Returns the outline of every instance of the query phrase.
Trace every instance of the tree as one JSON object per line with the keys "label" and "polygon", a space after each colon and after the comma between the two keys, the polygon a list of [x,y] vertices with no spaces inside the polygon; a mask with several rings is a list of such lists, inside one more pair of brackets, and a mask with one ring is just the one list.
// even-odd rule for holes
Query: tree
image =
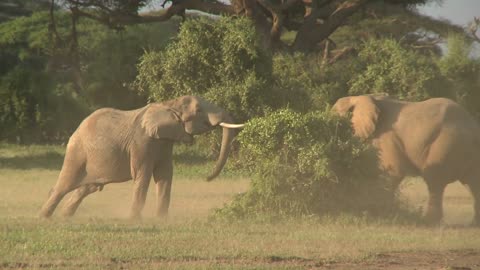
{"label": "tree", "polygon": [[[137,75],[136,64],[145,47],[158,49],[164,46],[177,29],[177,25],[174,21],[158,26],[153,24],[132,26],[119,33],[90,20],[83,20],[77,24],[79,48],[79,62],[82,72],[83,88],[79,90],[75,85],[76,79],[69,64],[69,47],[56,47],[49,32],[50,15],[48,11],[35,12],[30,16],[21,16],[0,24],[0,140],[5,140],[22,143],[41,142],[63,142],[92,109],[105,106],[126,109],[136,108],[145,103],[145,98],[130,90],[129,85]],[[58,12],[55,17],[57,30],[62,39],[67,40],[70,27],[70,14]]]}
{"label": "tree", "polygon": [[44,10],[48,10],[51,3],[47,0],[5,0],[0,2],[0,23],[9,20],[13,19],[20,16],[29,16],[35,11]]}
{"label": "tree", "polygon": [[[369,32],[369,28],[379,29],[396,12],[415,18],[415,22],[408,25],[407,29],[396,32],[409,37],[404,40],[416,45],[423,50],[439,50],[435,39],[426,38],[432,29],[436,33],[455,28],[447,23],[431,24],[431,19],[423,18],[410,9],[416,5],[436,0],[276,0],[232,0],[225,2],[214,0],[164,0],[162,6],[168,5],[162,12],[153,12],[146,14],[140,14],[140,9],[152,3],[156,0],[51,0],[49,31],[53,46],[67,53],[61,66],[68,66],[74,75],[75,89],[80,96],[85,90],[84,80],[80,62],[77,27],[80,18],[87,18],[100,23],[121,32],[128,25],[170,21],[176,15],[180,16],[185,20],[187,10],[200,11],[209,15],[222,15],[232,17],[246,17],[251,21],[261,45],[268,50],[272,51],[295,52],[313,52],[323,50],[324,62],[330,64],[347,54],[354,52],[353,44],[339,44],[332,37],[339,29],[350,28],[352,38],[358,38],[358,34]],[[60,10],[68,10],[71,18],[70,33],[62,37],[56,29],[54,10],[55,4],[63,8]],[[418,31],[420,27],[416,23],[422,23],[423,33]],[[405,28],[402,20],[398,28]],[[459,26],[454,31],[464,31]],[[370,25],[363,22],[368,21]]]}
{"label": "tree", "polygon": [[[290,49],[296,51],[311,51],[321,42],[327,39],[336,29],[345,24],[347,19],[361,9],[373,5],[395,4],[406,7],[416,4],[428,2],[430,0],[386,0],[382,1],[372,0],[231,0],[230,4],[214,0],[165,0],[164,5],[170,1],[170,6],[161,14],[139,15],[139,9],[150,3],[153,0],[64,0],[64,4],[72,11],[72,18],[85,17],[95,20],[116,29],[121,29],[124,25],[133,24],[166,21],[176,15],[185,17],[185,10],[195,10],[214,15],[245,16],[253,21],[257,31],[263,38],[264,46],[272,48]],[[295,38],[291,44],[284,43],[280,38],[283,30],[296,31]]]}

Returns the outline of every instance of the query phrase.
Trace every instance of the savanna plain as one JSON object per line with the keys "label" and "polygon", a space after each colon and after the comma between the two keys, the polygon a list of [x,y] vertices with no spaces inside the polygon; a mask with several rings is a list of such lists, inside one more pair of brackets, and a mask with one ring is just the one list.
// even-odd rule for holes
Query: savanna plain
{"label": "savanna plain", "polygon": [[[374,220],[360,216],[345,216],[293,219],[278,221],[220,221],[211,218],[214,210],[229,202],[237,194],[249,189],[249,179],[225,170],[219,179],[207,183],[203,178],[214,163],[176,163],[174,177],[170,213],[167,221],[154,217],[155,192],[151,185],[142,221],[127,220],[131,199],[132,182],[107,185],[103,191],[95,193],[85,199],[74,218],[66,219],[61,217],[61,204],[51,221],[37,218],[38,210],[46,198],[49,190],[56,180],[63,160],[64,148],[60,146],[23,146],[0,144],[0,269],[30,268],[37,269],[292,269],[480,269],[480,229],[469,226],[473,214],[472,199],[468,191],[458,182],[447,186],[444,203],[445,213],[444,224],[434,227],[413,223],[399,222],[395,219]],[[409,179],[401,185],[401,196],[411,207],[418,208],[424,207],[427,197],[426,188],[420,179]]]}

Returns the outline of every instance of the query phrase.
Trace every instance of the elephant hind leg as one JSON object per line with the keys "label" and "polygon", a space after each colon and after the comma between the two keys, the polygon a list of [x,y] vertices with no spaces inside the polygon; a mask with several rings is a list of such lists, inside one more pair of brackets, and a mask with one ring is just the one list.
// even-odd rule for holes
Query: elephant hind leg
{"label": "elephant hind leg", "polygon": [[480,226],[480,167],[474,165],[479,163],[473,160],[473,165],[467,173],[460,179],[459,179],[461,183],[465,185],[469,190],[473,198],[474,204],[473,206],[474,214],[472,225],[476,226]]}
{"label": "elephant hind leg", "polygon": [[79,187],[75,189],[73,193],[67,202],[64,208],[63,215],[66,217],[70,217],[74,215],[80,204],[86,196],[93,193],[97,191],[101,191],[103,189],[103,185],[95,184],[88,184]]}
{"label": "elephant hind leg", "polygon": [[55,190],[51,190],[49,197],[45,203],[44,203],[40,212],[40,217],[47,218],[49,218],[53,213],[53,212],[59,203],[62,199],[68,192]]}
{"label": "elephant hind leg", "polygon": [[432,183],[427,181],[427,185],[429,193],[429,198],[427,208],[425,215],[427,222],[434,224],[439,224],[443,217],[443,196],[446,185],[437,183]]}
{"label": "elephant hind leg", "polygon": [[474,200],[474,218],[472,224],[475,226],[480,226],[480,179],[473,179],[465,183],[469,188],[471,193]]}
{"label": "elephant hind leg", "polygon": [[51,216],[58,205],[65,195],[71,191],[77,188],[82,180],[86,175],[84,163],[79,166],[75,166],[75,164],[64,163],[64,165],[60,173],[60,175],[54,187],[50,190],[48,199],[43,205],[40,211],[40,217],[47,218]]}

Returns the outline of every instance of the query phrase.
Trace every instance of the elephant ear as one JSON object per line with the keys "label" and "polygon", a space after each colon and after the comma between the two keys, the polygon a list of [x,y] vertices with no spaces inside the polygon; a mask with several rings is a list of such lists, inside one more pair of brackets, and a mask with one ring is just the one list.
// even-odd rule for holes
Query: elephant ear
{"label": "elephant ear", "polygon": [[147,108],[142,118],[141,123],[142,128],[144,129],[147,135],[153,138],[161,139],[165,139],[182,140],[187,135],[184,129],[183,125],[179,116],[172,110],[167,107],[163,106],[159,104],[150,104]]}
{"label": "elephant ear", "polygon": [[379,109],[376,105],[374,99],[370,96],[353,96],[349,97],[340,98],[335,104],[333,110],[340,114],[340,115],[345,116],[347,112],[352,111],[352,116],[351,120],[355,135],[361,138],[366,139],[374,133],[378,119],[379,113]]}

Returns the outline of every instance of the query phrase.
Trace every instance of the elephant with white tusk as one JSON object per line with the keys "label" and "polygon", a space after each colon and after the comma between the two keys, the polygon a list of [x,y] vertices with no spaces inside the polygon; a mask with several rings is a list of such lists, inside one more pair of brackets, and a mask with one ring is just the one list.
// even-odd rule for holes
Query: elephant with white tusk
{"label": "elephant with white tusk", "polygon": [[468,186],[474,198],[474,224],[480,225],[480,124],[458,104],[448,99],[442,98],[434,98],[421,102],[404,102],[385,97],[365,95],[340,98],[335,104],[332,110],[342,115],[352,111],[351,120],[355,135],[365,139],[369,139],[378,150],[381,168],[392,177],[396,187],[405,176],[422,176],[427,184],[429,195],[429,199],[426,214],[427,220],[433,223],[437,223],[441,221],[443,213],[442,206],[443,195],[446,185],[457,180]]}
{"label": "elephant with white tusk", "polygon": [[64,216],[73,216],[82,200],[88,195],[103,188],[104,184],[122,182],[134,179],[133,203],[131,210],[131,218],[138,218],[145,204],[146,194],[152,175],[156,184],[157,196],[157,216],[167,216],[169,205],[173,170],[172,157],[173,143],[178,142],[193,142],[193,135],[205,133],[219,126],[223,128],[222,142],[219,156],[212,174],[207,177],[209,181],[218,176],[226,162],[230,149],[231,143],[236,133],[234,129],[243,127],[243,125],[233,124],[230,116],[222,109],[199,97],[189,96],[184,96],[173,100],[160,103],[153,103],[139,109],[128,111],[105,108],[95,111],[82,122],[70,138],[67,147],[64,162],[58,179],[40,213],[40,217],[50,217],[58,204],[67,193],[74,191],[65,206]]}

